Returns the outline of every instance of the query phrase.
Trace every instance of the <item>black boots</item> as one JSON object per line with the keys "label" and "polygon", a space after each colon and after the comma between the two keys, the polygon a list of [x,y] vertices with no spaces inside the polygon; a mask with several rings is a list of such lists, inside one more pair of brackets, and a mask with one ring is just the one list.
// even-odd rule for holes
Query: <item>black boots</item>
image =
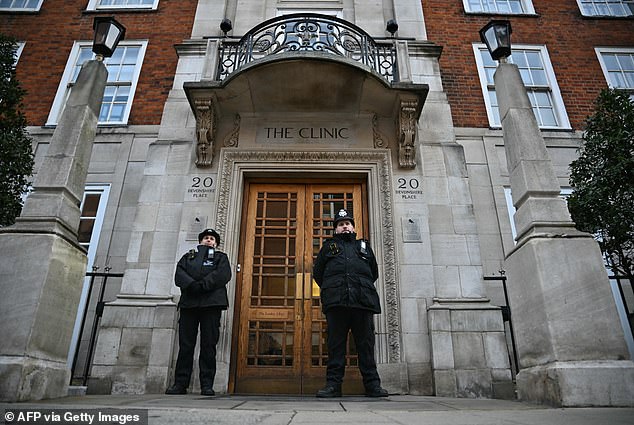
{"label": "black boots", "polygon": [[187,394],[187,388],[183,386],[178,384],[174,384],[165,391],[165,394],[172,395],[178,395]]}
{"label": "black boots", "polygon": [[[342,396],[341,385],[333,384],[327,384],[324,388],[317,391],[316,396],[318,398],[334,398]],[[381,397],[388,397],[388,391],[384,389],[379,385],[378,385],[365,389],[365,396],[368,397],[378,398]]]}
{"label": "black boots", "polygon": [[341,397],[342,393],[341,392],[341,387],[340,385],[332,384],[327,384],[324,388],[317,391],[316,396],[318,398],[332,398]]}
{"label": "black boots", "polygon": [[368,397],[388,397],[388,391],[384,389],[380,386],[377,386],[366,389],[365,394]]}
{"label": "black boots", "polygon": [[201,390],[201,395],[206,396],[214,396],[215,394],[215,392],[212,387],[202,387]]}

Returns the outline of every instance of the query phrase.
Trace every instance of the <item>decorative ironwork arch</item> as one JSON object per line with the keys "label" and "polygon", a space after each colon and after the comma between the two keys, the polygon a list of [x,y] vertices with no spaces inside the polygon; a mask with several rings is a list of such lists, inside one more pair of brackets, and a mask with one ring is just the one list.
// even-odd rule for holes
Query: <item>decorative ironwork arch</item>
{"label": "decorative ironwork arch", "polygon": [[342,19],[326,15],[317,14],[297,13],[274,18],[257,25],[243,36],[236,45],[225,39],[220,46],[220,57],[218,73],[218,79],[223,80],[249,63],[273,54],[313,51],[338,55],[359,62],[377,73],[389,82],[398,81],[396,50],[393,42],[379,44],[370,35],[360,28]]}

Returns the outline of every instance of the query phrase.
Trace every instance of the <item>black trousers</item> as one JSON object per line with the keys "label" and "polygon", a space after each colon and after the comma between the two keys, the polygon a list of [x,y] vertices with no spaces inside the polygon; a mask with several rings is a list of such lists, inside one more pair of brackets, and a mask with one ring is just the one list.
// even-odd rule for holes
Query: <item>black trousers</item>
{"label": "black trousers", "polygon": [[175,372],[175,384],[185,387],[189,386],[191,376],[193,368],[193,359],[199,326],[200,332],[199,374],[201,387],[213,387],[216,370],[216,347],[219,337],[220,320],[222,310],[216,306],[215,307],[188,308],[180,309],[179,326],[179,350]]}
{"label": "black trousers", "polygon": [[364,388],[370,389],[380,385],[380,378],[378,374],[374,355],[375,341],[373,315],[370,311],[352,308],[336,307],[330,309],[325,313],[327,321],[327,331],[328,357],[326,377],[327,384],[341,386],[345,372],[346,354],[346,344],[349,331],[352,331],[358,355],[359,368],[363,378]]}

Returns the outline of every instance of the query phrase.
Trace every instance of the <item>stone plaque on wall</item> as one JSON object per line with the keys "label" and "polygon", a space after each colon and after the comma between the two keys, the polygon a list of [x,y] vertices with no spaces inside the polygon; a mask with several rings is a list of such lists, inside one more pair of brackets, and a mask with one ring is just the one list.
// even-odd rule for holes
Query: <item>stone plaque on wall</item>
{"label": "stone plaque on wall", "polygon": [[402,225],[403,243],[422,243],[421,222],[421,218],[408,217],[404,217],[400,220],[402,221]]}
{"label": "stone plaque on wall", "polygon": [[199,233],[206,228],[207,222],[207,216],[198,216],[193,218],[189,225],[186,240],[193,240],[197,241]]}

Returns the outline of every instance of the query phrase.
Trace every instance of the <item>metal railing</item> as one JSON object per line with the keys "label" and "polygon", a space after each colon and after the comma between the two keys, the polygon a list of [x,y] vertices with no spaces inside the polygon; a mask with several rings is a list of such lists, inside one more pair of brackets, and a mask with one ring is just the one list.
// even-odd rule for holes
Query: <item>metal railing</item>
{"label": "metal railing", "polygon": [[506,305],[500,306],[504,322],[508,322],[511,345],[513,359],[513,365],[515,370],[515,374],[519,373],[519,363],[514,332],[513,326],[506,282],[508,281],[504,270],[500,270],[500,276],[485,276],[482,278],[486,281],[501,281]]}
{"label": "metal railing", "polygon": [[[104,298],[105,291],[108,278],[123,277],[123,273],[109,273],[110,268],[106,267],[104,272],[87,272],[85,277],[90,277],[90,281],[86,301],[87,304],[83,314],[79,335],[75,349],[71,371],[71,384],[76,383],[80,380],[82,386],[86,386],[89,375],[93,355],[96,342],[98,327],[102,316],[105,303]],[[96,276],[102,278],[94,314],[90,335],[88,341],[87,353],[84,359],[83,368],[81,375],[75,375],[76,370],[85,327],[88,315],[88,307],[91,301]],[[98,269],[93,266],[93,270]]]}
{"label": "metal railing", "polygon": [[[628,297],[630,301],[634,301],[634,283],[630,277],[617,275],[610,275],[607,277],[611,280],[616,282],[620,297],[622,302],[626,317],[627,321],[629,325],[632,336],[634,339],[634,306],[631,307],[631,304],[628,304]],[[626,293],[626,288],[630,289],[629,290],[629,297]]]}
{"label": "metal railing", "polygon": [[344,20],[331,16],[316,14],[299,13],[286,15],[269,20],[253,28],[236,43],[224,38],[219,48],[218,79],[223,80],[246,65],[270,55],[295,52],[322,52],[345,57],[360,63],[375,71],[389,82],[398,81],[398,74],[395,44],[391,41],[378,43],[362,29]]}

